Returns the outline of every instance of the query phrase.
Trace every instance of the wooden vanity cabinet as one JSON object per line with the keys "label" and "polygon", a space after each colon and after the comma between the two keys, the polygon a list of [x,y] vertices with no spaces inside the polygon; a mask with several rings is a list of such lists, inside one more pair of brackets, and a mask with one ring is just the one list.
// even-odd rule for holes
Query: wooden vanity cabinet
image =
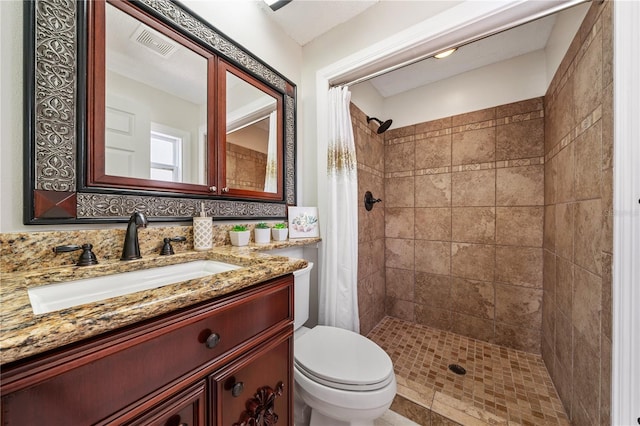
{"label": "wooden vanity cabinet", "polygon": [[277,417],[277,425],[292,425],[293,389],[293,276],[289,275],[211,301],[158,317],[75,344],[3,366],[1,376],[2,409],[0,416],[2,425],[146,425],[189,426],[249,424],[251,417],[261,418],[257,425],[272,425]]}

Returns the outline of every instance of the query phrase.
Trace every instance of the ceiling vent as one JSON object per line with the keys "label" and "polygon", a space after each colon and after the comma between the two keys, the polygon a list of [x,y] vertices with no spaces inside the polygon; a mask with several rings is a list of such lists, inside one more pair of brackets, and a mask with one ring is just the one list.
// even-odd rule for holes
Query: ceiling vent
{"label": "ceiling vent", "polygon": [[177,50],[178,46],[174,41],[145,25],[140,25],[131,37],[131,39],[148,49],[165,58],[169,57]]}

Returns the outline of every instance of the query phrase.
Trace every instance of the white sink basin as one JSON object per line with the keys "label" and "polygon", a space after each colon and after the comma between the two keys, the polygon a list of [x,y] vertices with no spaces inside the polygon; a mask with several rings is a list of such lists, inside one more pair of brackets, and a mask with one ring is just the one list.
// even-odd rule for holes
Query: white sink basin
{"label": "white sink basin", "polygon": [[203,260],[186,263],[115,274],[99,277],[46,285],[27,289],[34,314],[41,314],[124,295],[144,290],[153,289],[166,285],[242,268],[239,266],[218,261]]}

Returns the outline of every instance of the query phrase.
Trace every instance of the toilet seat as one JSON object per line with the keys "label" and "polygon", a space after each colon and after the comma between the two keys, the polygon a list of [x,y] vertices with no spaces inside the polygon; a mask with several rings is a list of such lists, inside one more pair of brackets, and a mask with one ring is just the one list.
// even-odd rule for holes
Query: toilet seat
{"label": "toilet seat", "polygon": [[394,379],[393,365],[389,356],[376,344],[370,340],[354,332],[334,327],[316,326],[295,341],[294,351],[295,365],[299,372],[316,382],[332,388],[353,391],[371,391],[383,388],[391,383]]}

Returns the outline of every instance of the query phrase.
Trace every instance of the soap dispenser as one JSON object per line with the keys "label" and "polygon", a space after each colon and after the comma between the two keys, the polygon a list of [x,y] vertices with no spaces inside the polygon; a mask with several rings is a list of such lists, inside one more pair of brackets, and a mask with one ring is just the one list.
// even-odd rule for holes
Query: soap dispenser
{"label": "soap dispenser", "polygon": [[194,250],[199,251],[203,251],[211,249],[213,245],[213,217],[207,217],[204,208],[204,203],[201,203],[200,217],[193,217],[193,234]]}

